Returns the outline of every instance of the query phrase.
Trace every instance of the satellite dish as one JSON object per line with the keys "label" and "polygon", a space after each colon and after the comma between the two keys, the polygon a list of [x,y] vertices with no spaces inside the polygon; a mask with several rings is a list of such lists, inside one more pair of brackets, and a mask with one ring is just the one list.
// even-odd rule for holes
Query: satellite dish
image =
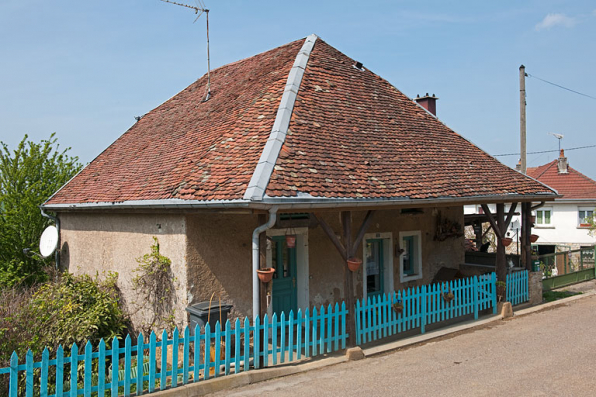
{"label": "satellite dish", "polygon": [[52,225],[47,227],[42,234],[40,240],[40,251],[41,255],[45,258],[49,257],[54,252],[57,247],[58,241],[58,231],[56,227]]}

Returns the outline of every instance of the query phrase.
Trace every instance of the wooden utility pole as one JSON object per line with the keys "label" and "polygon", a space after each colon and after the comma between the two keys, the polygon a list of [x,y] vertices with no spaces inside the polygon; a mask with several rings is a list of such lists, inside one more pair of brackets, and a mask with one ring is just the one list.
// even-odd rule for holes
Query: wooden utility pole
{"label": "wooden utility pole", "polygon": [[527,169],[526,154],[526,100],[525,77],[526,75],[525,70],[525,66],[521,65],[519,69],[520,87],[520,153],[521,173],[526,174]]}

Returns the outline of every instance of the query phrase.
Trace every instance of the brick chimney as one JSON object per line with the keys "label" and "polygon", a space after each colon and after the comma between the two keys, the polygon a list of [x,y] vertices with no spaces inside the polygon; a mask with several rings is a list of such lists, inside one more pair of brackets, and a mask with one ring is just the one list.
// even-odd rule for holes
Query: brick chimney
{"label": "brick chimney", "polygon": [[558,159],[558,173],[561,174],[567,174],[568,172],[568,164],[567,159],[564,154],[564,149],[560,149],[560,155]]}
{"label": "brick chimney", "polygon": [[427,92],[426,95],[422,97],[421,98],[418,94],[415,100],[416,102],[428,111],[435,116],[436,116],[436,102],[439,98],[434,96],[436,95],[434,93],[431,98]]}

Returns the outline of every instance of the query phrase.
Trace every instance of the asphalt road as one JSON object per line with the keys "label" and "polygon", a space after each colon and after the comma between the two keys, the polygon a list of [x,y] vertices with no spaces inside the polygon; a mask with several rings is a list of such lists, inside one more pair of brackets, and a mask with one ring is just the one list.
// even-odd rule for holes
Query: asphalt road
{"label": "asphalt road", "polygon": [[590,296],[556,308],[491,324],[487,327],[383,355],[337,365],[218,393],[214,396],[361,396],[596,396],[596,296]]}

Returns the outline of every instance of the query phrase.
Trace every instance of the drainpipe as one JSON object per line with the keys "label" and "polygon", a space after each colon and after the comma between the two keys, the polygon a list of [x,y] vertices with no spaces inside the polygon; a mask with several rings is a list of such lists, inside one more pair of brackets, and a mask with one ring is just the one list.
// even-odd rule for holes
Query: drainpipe
{"label": "drainpipe", "polygon": [[[56,270],[58,273],[59,267],[59,258],[60,236],[60,223],[58,218],[45,213],[43,208],[39,206],[41,213],[41,215],[55,222],[56,227],[58,234],[58,241],[57,246],[55,252],[55,262]],[[57,278],[57,274],[56,272],[56,276]]]}
{"label": "drainpipe", "polygon": [[259,268],[259,234],[273,227],[276,221],[277,207],[272,207],[269,211],[269,220],[264,224],[258,227],[253,231],[252,238],[252,276],[253,304],[253,321],[259,314],[259,281],[257,271]]}

